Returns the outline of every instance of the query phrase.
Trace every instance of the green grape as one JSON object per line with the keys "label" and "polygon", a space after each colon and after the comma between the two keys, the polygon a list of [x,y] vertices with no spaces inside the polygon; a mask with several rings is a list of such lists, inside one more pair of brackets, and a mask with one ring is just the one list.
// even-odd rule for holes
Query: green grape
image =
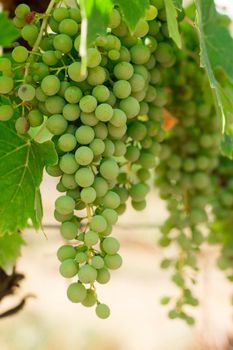
{"label": "green grape", "polygon": [[116,254],[112,255],[106,255],[104,258],[104,262],[106,267],[113,270],[118,269],[121,267],[122,263],[122,259],[120,255],[119,254]]}
{"label": "green grape", "polygon": [[103,123],[101,122],[97,122],[99,123],[94,126],[94,130],[96,138],[102,139],[102,140],[106,139],[106,138],[108,135],[108,130],[107,126]]}
{"label": "green grape", "polygon": [[137,174],[138,178],[142,181],[147,181],[150,177],[150,173],[148,169],[140,168],[137,172]]}
{"label": "green grape", "polygon": [[131,203],[132,205],[132,206],[135,210],[140,211],[144,210],[146,208],[146,204],[147,204],[145,200],[139,201],[133,201],[133,199]]}
{"label": "green grape", "polygon": [[47,98],[47,97],[42,90],[41,87],[37,87],[39,88],[36,88],[36,99],[41,102],[45,102]]}
{"label": "green grape", "polygon": [[69,8],[69,17],[76,21],[76,22],[80,23],[81,21],[81,16],[80,9],[78,8]]}
{"label": "green grape", "polygon": [[13,23],[16,28],[21,29],[23,28],[26,23],[25,19],[21,19],[17,17],[14,17],[13,19]]}
{"label": "green grape", "polygon": [[74,259],[76,255],[76,251],[74,247],[69,245],[64,245],[60,247],[57,252],[57,256],[59,260],[60,261],[62,262],[68,259]]}
{"label": "green grape", "polygon": [[155,167],[155,159],[153,154],[144,152],[142,153],[141,154],[138,160],[138,161],[141,166],[146,169],[150,169]]}
{"label": "green grape", "polygon": [[140,106],[138,102],[134,97],[130,96],[129,97],[120,101],[119,108],[124,111],[128,119],[131,119],[137,116],[140,110]]}
{"label": "green grape", "polygon": [[59,32],[63,34],[65,34],[69,36],[73,36],[77,34],[79,27],[75,20],[74,20],[70,18],[64,18],[59,24]]}
{"label": "green grape", "polygon": [[51,30],[55,33],[59,33],[59,23],[52,17],[50,17],[48,21],[48,24]]}
{"label": "green grape", "polygon": [[117,157],[121,157],[125,155],[126,153],[126,147],[125,143],[120,140],[116,140],[114,143],[115,147],[114,156]]}
{"label": "green grape", "polygon": [[96,280],[97,276],[97,272],[95,268],[88,264],[82,266],[79,271],[78,274],[79,279],[82,283],[86,284],[88,283],[92,283]]}
{"label": "green grape", "polygon": [[7,72],[11,71],[12,67],[12,63],[11,62],[8,58],[2,57],[0,57],[0,71],[3,72]]}
{"label": "green grape", "polygon": [[74,199],[68,196],[64,195],[59,197],[58,197],[55,202],[55,207],[58,212],[63,215],[68,215],[73,212],[73,211],[75,208],[75,203]]}
{"label": "green grape", "polygon": [[90,145],[89,146],[92,151],[94,156],[98,156],[102,154],[103,154],[103,153],[105,149],[105,144],[103,140],[96,138],[90,143]]}
{"label": "green grape", "polygon": [[84,167],[79,169],[78,169],[75,175],[75,179],[78,185],[82,187],[91,187],[94,182],[94,175],[91,169],[86,167]]}
{"label": "green grape", "polygon": [[76,161],[78,164],[83,166],[88,165],[93,161],[94,155],[92,150],[91,149],[91,148],[84,146],[82,146],[77,149],[75,153],[75,157]]}
{"label": "green grape", "polygon": [[76,161],[75,156],[72,154],[66,154],[62,156],[59,163],[60,169],[66,174],[74,174],[77,170],[79,166]]}
{"label": "green grape", "polygon": [[129,82],[125,80],[118,80],[118,81],[114,83],[113,88],[113,92],[116,97],[120,99],[124,99],[128,97],[130,95],[131,91],[131,86]]}
{"label": "green grape", "polygon": [[61,22],[63,19],[68,18],[69,18],[69,10],[67,8],[63,7],[57,7],[59,8],[55,8],[52,15],[53,15],[53,17],[57,22]]}
{"label": "green grape", "polygon": [[138,202],[139,202],[145,199],[145,196],[148,194],[149,190],[148,185],[147,185],[144,183],[139,183],[132,185],[132,186],[129,191],[130,196],[132,197],[133,201]]}
{"label": "green grape", "polygon": [[76,261],[81,264],[87,261],[87,256],[85,252],[81,252],[77,253],[77,254],[75,258]]}
{"label": "green grape", "polygon": [[95,201],[96,197],[96,192],[94,188],[92,187],[88,187],[84,188],[81,192],[81,200],[85,203],[87,204],[92,203]]}
{"label": "green grape", "polygon": [[125,156],[126,159],[131,162],[134,162],[138,160],[140,156],[140,150],[135,146],[131,145],[127,147],[127,150]]}
{"label": "green grape", "polygon": [[99,65],[101,61],[101,54],[98,49],[94,48],[88,48],[87,51],[87,67],[92,68],[99,66]]}
{"label": "green grape", "polygon": [[16,17],[21,18],[19,19],[24,19],[27,14],[31,11],[29,6],[26,4],[23,3],[18,5],[17,6],[15,10],[15,13]]}
{"label": "green grape", "polygon": [[111,106],[110,105],[106,103],[101,103],[103,104],[98,105],[95,110],[95,115],[97,119],[103,122],[107,122],[108,121],[112,118],[113,114],[113,110]]}
{"label": "green grape", "polygon": [[90,126],[94,126],[97,125],[98,121],[98,120],[95,115],[94,113],[87,113],[81,112],[81,114],[80,118],[83,124]]}
{"label": "green grape", "polygon": [[166,43],[159,43],[156,50],[155,55],[155,56],[159,63],[164,64],[162,63],[166,63],[173,59],[173,51],[172,46]]}
{"label": "green grape", "polygon": [[99,240],[99,237],[97,233],[93,231],[90,230],[86,232],[84,236],[84,241],[87,246],[90,247],[97,244]]}
{"label": "green grape", "polygon": [[55,36],[53,40],[53,45],[55,49],[61,51],[63,53],[68,53],[72,50],[73,44],[72,40],[68,35],[64,34],[59,34]]}
{"label": "green grape", "polygon": [[99,215],[94,215],[91,220],[90,225],[91,230],[95,231],[96,232],[100,232],[104,231],[107,227],[107,222],[105,218],[103,216]]}
{"label": "green grape", "polygon": [[117,61],[120,57],[120,52],[117,50],[111,49],[113,50],[109,50],[108,53],[108,58],[113,61]]}
{"label": "green grape", "polygon": [[82,305],[87,306],[85,307],[90,307],[96,304],[97,300],[96,294],[94,290],[90,289],[88,289],[87,292],[86,298],[83,300]]}
{"label": "green grape", "polygon": [[76,138],[78,142],[78,143],[83,145],[91,143],[94,139],[95,135],[94,129],[89,126],[83,125],[78,128],[75,134]]}
{"label": "green grape", "polygon": [[94,178],[93,186],[91,186],[95,189],[97,197],[102,197],[107,193],[108,189],[108,184],[104,178],[98,176]]}
{"label": "green grape", "polygon": [[147,34],[149,30],[149,26],[146,20],[142,18],[141,17],[136,25],[135,29],[133,33],[134,36],[137,37],[143,37]]}
{"label": "green grape", "polygon": [[100,165],[100,173],[104,178],[108,180],[112,180],[116,179],[119,173],[119,167],[116,161],[114,160],[104,160]]}
{"label": "green grape", "polygon": [[145,18],[147,21],[151,21],[157,17],[158,13],[158,8],[156,6],[150,5],[148,9],[147,7],[145,14]]}
{"label": "green grape", "polygon": [[107,139],[104,141],[105,147],[103,154],[104,157],[110,157],[114,154],[115,148],[113,141],[112,141],[108,139]]}
{"label": "green grape", "polygon": [[92,91],[92,95],[95,97],[98,102],[106,102],[108,99],[110,95],[110,91],[109,90],[106,86],[102,85],[97,85],[97,87],[96,85]]}
{"label": "green grape", "polygon": [[68,124],[66,120],[63,116],[59,114],[55,114],[48,118],[47,123],[46,121],[46,126],[49,131],[53,134],[56,135],[60,135],[64,133],[66,131]]}
{"label": "green grape", "polygon": [[1,105],[0,108],[0,121],[7,121],[11,119],[13,117],[14,113],[14,109],[9,105]]}
{"label": "green grape", "polygon": [[118,10],[114,8],[113,8],[111,13],[110,14],[109,23],[109,27],[113,29],[118,27],[120,25],[121,21],[121,16]]}
{"label": "green grape", "polygon": [[76,262],[72,259],[68,259],[63,261],[62,262],[59,270],[61,275],[66,278],[70,278],[75,276],[78,272],[78,266]]}
{"label": "green grape", "polygon": [[145,125],[141,122],[137,121],[133,121],[133,122],[129,124],[128,130],[128,134],[132,139],[136,141],[140,141],[144,139],[147,134],[147,129]]}
{"label": "green grape", "polygon": [[115,255],[118,251],[120,247],[120,245],[118,241],[114,238],[112,237],[108,237],[104,239],[102,243],[102,247],[105,253],[109,255]]}
{"label": "green grape", "polygon": [[94,96],[89,95],[85,95],[87,96],[82,97],[79,103],[79,105],[82,111],[86,113],[90,113],[94,111],[96,109],[97,105],[97,101]]}
{"label": "green grape", "polygon": [[45,77],[44,77],[41,83],[41,88],[45,95],[50,96],[52,96],[59,92],[60,86],[60,81],[58,77],[54,75],[49,75]]}
{"label": "green grape", "polygon": [[62,183],[65,188],[69,189],[73,189],[77,188],[77,184],[75,180],[75,176],[73,175],[67,174],[63,174],[61,180]]}
{"label": "green grape", "polygon": [[99,318],[104,319],[108,318],[110,315],[110,311],[109,307],[105,304],[98,304],[96,308],[96,314]]}
{"label": "green grape", "polygon": [[121,110],[119,109],[113,109],[113,114],[111,120],[110,118],[110,122],[113,126],[118,127],[122,127],[126,124],[127,120],[126,114]]}
{"label": "green grape", "polygon": [[128,62],[123,62],[125,61],[121,62],[120,62],[116,65],[115,66],[113,71],[116,78],[120,80],[128,80],[133,76],[134,70],[133,65]]}
{"label": "green grape", "polygon": [[64,239],[70,240],[75,239],[75,238],[77,235],[77,225],[76,225],[72,222],[69,221],[62,223],[60,230],[62,235]]}
{"label": "green grape", "polygon": [[15,128],[17,132],[17,133],[22,135],[26,134],[30,127],[30,125],[27,119],[28,118],[23,117],[19,117],[16,121],[15,124]]}
{"label": "green grape", "polygon": [[0,76],[0,94],[8,94],[10,93],[14,86],[14,82],[12,78],[10,77],[4,76]]}
{"label": "green grape", "polygon": [[74,303],[79,303],[84,301],[87,296],[87,291],[85,287],[79,282],[75,282],[71,284],[70,284],[67,290],[67,296],[70,301]]}
{"label": "green grape", "polygon": [[129,80],[129,84],[130,82],[132,92],[138,92],[144,89],[145,85],[145,81],[143,77],[139,74],[135,73]]}
{"label": "green grape", "polygon": [[61,114],[65,105],[65,101],[62,97],[55,95],[56,96],[51,96],[46,98],[45,105],[46,110],[51,114]]}
{"label": "green grape", "polygon": [[76,82],[80,82],[84,81],[87,77],[87,73],[83,73],[81,69],[81,62],[74,62],[70,64],[68,68],[68,74],[71,79]]}
{"label": "green grape", "polygon": [[150,57],[150,52],[149,48],[141,44],[138,44],[130,48],[131,59],[134,64],[138,64],[139,65],[147,63]]}
{"label": "green grape", "polygon": [[70,121],[74,121],[78,119],[80,115],[80,109],[78,105],[76,104],[66,104],[63,109],[63,116],[64,116],[66,120]]}
{"label": "green grape", "polygon": [[106,209],[104,209],[104,210],[101,214],[106,220],[108,224],[113,225],[117,222],[118,218],[118,216],[115,210],[108,208]]}
{"label": "green grape", "polygon": [[22,63],[26,61],[28,57],[28,51],[25,47],[21,46],[17,46],[19,47],[15,47],[12,52],[12,58],[13,58],[15,62],[20,63]]}
{"label": "green grape", "polygon": [[65,152],[69,152],[73,150],[76,146],[77,142],[75,136],[67,133],[68,134],[63,134],[58,140],[58,146],[61,151]]}
{"label": "green grape", "polygon": [[126,134],[127,128],[126,124],[121,127],[115,127],[114,125],[110,124],[108,125],[108,129],[109,135],[110,135],[112,139],[116,140],[118,139],[122,139],[122,137]]}
{"label": "green grape", "polygon": [[70,86],[65,89],[64,96],[67,102],[71,104],[77,104],[83,96],[82,91],[79,87],[75,86]]}
{"label": "green grape", "polygon": [[108,270],[109,269],[103,268],[102,269],[98,269],[97,272],[97,276],[96,281],[101,284],[105,284],[109,282],[110,278],[110,274]]}
{"label": "green grape", "polygon": [[27,24],[22,28],[21,33],[22,38],[30,43],[34,43],[36,41],[39,31],[37,26],[33,24]]}
{"label": "green grape", "polygon": [[202,190],[209,186],[210,182],[209,176],[206,173],[198,172],[193,175],[193,184],[197,189]]}
{"label": "green grape", "polygon": [[161,79],[161,73],[158,68],[153,68],[150,72],[150,80],[151,84],[156,84],[160,83]]}
{"label": "green grape", "polygon": [[40,126],[43,122],[44,118],[42,113],[39,110],[35,109],[33,110],[31,110],[28,115],[28,119],[31,127],[36,127]]}
{"label": "green grape", "polygon": [[50,176],[59,177],[62,175],[62,172],[59,165],[57,164],[55,165],[50,165],[46,167],[46,170],[47,172]]}
{"label": "green grape", "polygon": [[73,212],[69,214],[65,215],[60,213],[56,210],[54,212],[54,216],[57,221],[59,222],[63,222],[71,220],[73,216]]}
{"label": "green grape", "polygon": [[120,198],[118,194],[112,191],[108,191],[110,192],[107,192],[103,199],[103,205],[108,208],[115,209],[120,205]]}
{"label": "green grape", "polygon": [[93,68],[89,68],[88,73],[87,81],[91,86],[95,86],[103,84],[106,79],[106,73],[103,67],[99,66]]}

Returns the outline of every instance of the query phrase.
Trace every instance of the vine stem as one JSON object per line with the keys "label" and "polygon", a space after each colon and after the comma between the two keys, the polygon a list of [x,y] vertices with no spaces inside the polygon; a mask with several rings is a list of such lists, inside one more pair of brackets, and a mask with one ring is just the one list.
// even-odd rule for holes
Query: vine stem
{"label": "vine stem", "polygon": [[39,47],[44,31],[46,28],[49,16],[51,12],[57,1],[58,0],[51,0],[45,13],[45,16],[42,22],[39,34],[38,35],[36,42],[35,42],[31,51],[29,55],[29,57],[28,61],[25,66],[24,78],[24,82],[28,74],[28,71],[33,59],[33,56],[37,51]]}

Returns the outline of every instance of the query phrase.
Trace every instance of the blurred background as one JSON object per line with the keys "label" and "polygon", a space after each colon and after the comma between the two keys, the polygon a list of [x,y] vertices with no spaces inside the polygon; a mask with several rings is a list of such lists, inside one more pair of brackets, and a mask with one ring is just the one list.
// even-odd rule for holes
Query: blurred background
{"label": "blurred background", "polygon": [[[112,273],[111,281],[106,285],[98,287],[99,299],[111,307],[111,318],[102,321],[96,317],[94,309],[70,303],[66,297],[67,282],[58,274],[59,264],[56,258],[56,251],[62,243],[58,226],[53,217],[54,198],[58,195],[56,191],[56,179],[45,176],[42,188],[44,207],[44,232],[26,231],[23,236],[27,244],[24,248],[16,268],[26,276],[17,295],[5,299],[1,306],[1,312],[13,306],[26,295],[31,295],[22,311],[13,316],[0,320],[0,350],[233,350],[233,309],[230,305],[230,298],[232,287],[216,267],[215,262],[219,248],[205,246],[199,256],[200,271],[195,292],[200,301],[200,307],[190,311],[196,318],[196,326],[190,327],[180,321],[168,320],[166,307],[160,305],[159,299],[166,294],[176,296],[178,291],[169,279],[169,271],[161,270],[159,266],[162,258],[171,256],[170,248],[162,250],[156,243],[159,237],[159,226],[166,217],[166,210],[155,189],[149,195],[147,208],[139,213],[129,207],[127,211],[119,220],[113,233],[121,241],[121,253],[124,263],[121,269]],[[216,0],[219,10],[233,16],[233,0]]]}

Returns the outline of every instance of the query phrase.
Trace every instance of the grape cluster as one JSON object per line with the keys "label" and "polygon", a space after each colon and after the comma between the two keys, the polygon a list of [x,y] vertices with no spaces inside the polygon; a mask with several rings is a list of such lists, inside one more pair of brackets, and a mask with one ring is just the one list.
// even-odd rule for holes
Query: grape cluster
{"label": "grape cluster", "polygon": [[225,272],[227,277],[229,281],[233,282],[233,246],[232,223],[233,197],[233,182],[232,178],[233,174],[233,166],[232,160],[228,159],[229,158],[220,157],[219,161],[219,165],[217,169],[215,169],[214,174],[217,180],[217,183],[215,187],[216,191],[213,204],[213,219],[210,226],[210,231],[208,239],[209,243],[214,244],[220,245],[221,249],[220,255],[217,262],[219,268]]}
{"label": "grape cluster", "polygon": [[114,8],[110,16],[108,29],[105,35],[98,36],[92,46],[87,49],[86,68],[81,60],[79,52],[80,44],[81,15],[79,7],[56,7],[52,0],[45,15],[32,12],[27,5],[21,4],[16,8],[14,22],[17,27],[21,29],[21,35],[31,49],[16,45],[12,52],[12,60],[5,58],[0,59],[0,94],[4,95],[6,103],[0,107],[0,121],[6,121],[13,118],[14,108],[17,112],[15,126],[17,133],[23,136],[32,127],[45,126],[50,132],[60,160],[57,165],[47,167],[47,171],[51,176],[60,177],[56,188],[62,195],[56,199],[54,217],[61,223],[60,232],[66,244],[60,247],[57,253],[60,264],[60,274],[66,278],[76,278],[67,288],[67,296],[73,303],[81,303],[87,307],[96,305],[96,314],[101,318],[107,318],[110,313],[109,307],[99,301],[96,292],[95,283],[106,284],[110,278],[110,270],[118,269],[122,263],[122,259],[118,252],[120,247],[119,242],[110,235],[119,215],[125,211],[127,201],[130,196],[132,205],[136,210],[143,210],[146,205],[145,198],[149,190],[150,169],[156,167],[155,157],[160,151],[160,143],[165,136],[162,128],[163,108],[167,101],[167,94],[161,83],[162,79],[161,71],[172,66],[175,61],[174,51],[169,39],[163,0],[152,0],[143,19],[139,20],[134,33],[130,32],[118,8]]}
{"label": "grape cluster", "polygon": [[171,118],[175,117],[176,125],[168,132],[168,137],[162,145],[159,156],[160,162],[156,170],[156,185],[159,189],[161,198],[167,201],[167,208],[169,212],[169,217],[161,228],[162,236],[160,240],[160,246],[166,247],[173,243],[177,247],[175,257],[171,259],[164,259],[160,265],[164,268],[173,267],[172,281],[182,290],[179,298],[175,301],[166,296],[161,303],[166,304],[174,301],[174,307],[168,315],[172,318],[181,318],[192,324],[195,320],[186,313],[186,305],[196,306],[199,302],[192,294],[191,287],[195,280],[195,273],[198,269],[196,258],[200,246],[205,239],[205,233],[208,220],[208,206],[213,198],[215,178],[212,174],[218,165],[218,157],[221,138],[220,128],[205,74],[199,67],[197,47],[197,41],[194,33],[183,29],[182,31],[184,38],[184,42],[187,48],[187,52],[192,52],[191,56],[184,52],[177,53],[177,61],[174,67],[169,72],[164,72],[164,82],[170,90],[169,101],[167,108]]}

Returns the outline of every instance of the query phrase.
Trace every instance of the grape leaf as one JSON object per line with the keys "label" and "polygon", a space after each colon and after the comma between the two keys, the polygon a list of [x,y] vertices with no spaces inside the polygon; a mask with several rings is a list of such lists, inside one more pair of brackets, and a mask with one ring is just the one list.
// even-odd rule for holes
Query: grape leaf
{"label": "grape leaf", "polygon": [[177,18],[177,13],[173,0],[166,0],[165,3],[166,12],[167,18],[169,35],[174,41],[179,48],[181,48],[181,37],[179,32],[179,28]]}
{"label": "grape leaf", "polygon": [[183,7],[182,5],[183,1],[181,0],[173,0],[173,3],[176,9],[180,11],[182,11]]}
{"label": "grape leaf", "polygon": [[36,142],[28,137],[19,137],[15,131],[13,122],[1,122],[0,125],[0,211],[0,235],[8,233],[15,233],[25,228],[30,218],[34,227],[39,228],[41,224],[41,211],[42,213],[39,187],[42,180],[43,169],[45,165],[57,163],[57,155],[53,143],[50,141],[40,144]]}
{"label": "grape leaf", "polygon": [[206,70],[209,78],[210,84],[213,90],[218,112],[222,116],[223,131],[226,128],[227,114],[232,112],[233,106],[225,103],[226,99],[224,98],[225,94],[223,86],[219,83],[215,77],[215,71],[217,68],[221,68],[230,82],[233,82],[233,40],[228,30],[219,20],[219,15],[216,10],[215,5],[213,0],[204,0],[206,1],[196,0],[197,16],[197,26],[199,31],[200,43],[200,50],[201,64]]}
{"label": "grape leaf", "polygon": [[81,33],[81,38],[80,53],[82,57],[85,57],[86,53],[87,46],[91,44],[95,39],[98,34],[105,34],[109,18],[110,13],[113,6],[112,0],[80,0],[80,7],[82,16]]}
{"label": "grape leaf", "polygon": [[1,237],[0,238],[0,266],[6,273],[10,274],[15,264],[17,259],[20,255],[20,251],[22,246],[25,244],[23,239],[19,233],[15,233],[13,234],[7,234]]}
{"label": "grape leaf", "polygon": [[134,31],[136,25],[140,18],[144,17],[145,12],[147,8],[149,5],[149,0],[133,0],[129,1],[123,0],[113,0],[114,4],[119,6],[124,17],[124,19],[128,26],[131,31]]}
{"label": "grape leaf", "polygon": [[6,13],[2,12],[1,14],[0,12],[0,45],[6,47],[10,46],[20,35],[20,31],[16,28],[15,27],[12,21],[9,19],[8,18]]}

